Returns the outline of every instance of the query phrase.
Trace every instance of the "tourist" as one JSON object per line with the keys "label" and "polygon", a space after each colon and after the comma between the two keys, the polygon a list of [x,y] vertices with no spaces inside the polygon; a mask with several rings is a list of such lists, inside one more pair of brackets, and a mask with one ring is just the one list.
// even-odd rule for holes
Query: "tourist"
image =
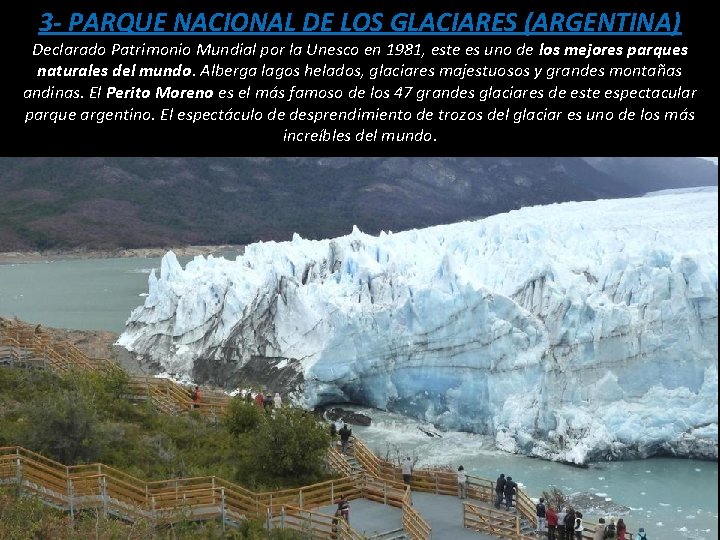
{"label": "tourist", "polygon": [[603,538],[613,540],[615,540],[617,536],[617,531],[614,519],[612,517],[609,524],[605,528],[604,534]]}
{"label": "tourist", "polygon": [[537,521],[536,534],[540,534],[545,531],[546,519],[546,508],[544,502],[544,498],[541,497],[536,505],[536,513]]}
{"label": "tourist", "polygon": [[500,508],[500,506],[503,500],[504,489],[505,487],[506,481],[504,473],[501,473],[497,480],[496,479],[495,488],[496,495],[495,506],[496,508]]}
{"label": "tourist", "polygon": [[348,424],[344,424],[342,428],[338,432],[340,436],[341,444],[341,451],[343,455],[347,454],[348,447],[350,438],[352,434],[352,430],[348,428]]}
{"label": "tourist", "polygon": [[467,493],[468,481],[467,476],[462,465],[458,467],[457,477],[458,489],[458,495],[460,499],[467,499]]}
{"label": "tourist", "polygon": [[198,385],[197,384],[191,393],[192,401],[193,402],[192,407],[193,409],[198,407],[201,399],[201,393],[200,389]]}
{"label": "tourist", "polygon": [[273,399],[273,404],[275,409],[280,409],[282,406],[282,399],[280,393],[276,392]]}
{"label": "tourist", "polygon": [[513,481],[511,476],[507,476],[504,492],[505,504],[506,511],[509,511],[511,509],[513,500],[513,494],[516,492],[517,484]]}
{"label": "tourist", "polygon": [[263,394],[260,390],[256,395],[254,399],[255,403],[255,405],[259,407],[259,408],[263,408],[264,404],[264,396]]}
{"label": "tourist", "polygon": [[558,523],[558,515],[555,510],[551,505],[548,505],[546,512],[547,527],[548,533],[548,540],[555,540],[555,536]]}
{"label": "tourist", "polygon": [[336,516],[340,516],[342,518],[349,524],[349,511],[350,507],[348,499],[345,495],[341,495],[338,501],[337,505]]}
{"label": "tourist", "polygon": [[594,533],[593,540],[604,540],[605,536],[606,527],[604,518],[600,517]]}
{"label": "tourist", "polygon": [[263,407],[266,413],[271,413],[273,409],[273,399],[269,392],[264,396],[263,401]]}
{"label": "tourist", "polygon": [[566,540],[566,533],[565,518],[567,514],[567,508],[563,507],[559,507],[557,515],[557,536],[558,540]]}
{"label": "tourist", "polygon": [[620,518],[617,523],[617,540],[626,540],[626,526],[623,519],[621,518]]}
{"label": "tourist", "polygon": [[569,507],[567,511],[566,515],[564,519],[565,529],[565,540],[572,540],[574,537],[574,530],[575,512],[573,508]]}
{"label": "tourist", "polygon": [[636,537],[636,540],[647,540],[647,538],[645,530],[642,526],[638,530]]}
{"label": "tourist", "polygon": [[584,529],[582,517],[584,517],[580,511],[576,511],[575,516],[573,529],[575,534],[575,540],[583,540],[583,533]]}
{"label": "tourist", "polygon": [[401,469],[404,483],[409,486],[411,483],[411,478],[413,466],[410,456],[406,456],[404,460],[401,465]]}

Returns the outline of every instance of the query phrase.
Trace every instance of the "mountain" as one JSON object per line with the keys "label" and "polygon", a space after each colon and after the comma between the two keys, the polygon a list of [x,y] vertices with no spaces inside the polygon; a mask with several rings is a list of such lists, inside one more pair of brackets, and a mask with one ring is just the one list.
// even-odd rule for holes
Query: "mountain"
{"label": "mountain", "polygon": [[718,169],[716,164],[704,159],[681,158],[623,157],[597,157],[584,159],[595,168],[611,176],[626,185],[636,190],[633,194],[641,194],[646,192],[678,188],[712,185],[717,185]]}
{"label": "mountain", "polygon": [[152,273],[146,302],[132,312],[119,343],[174,375],[233,387],[258,383],[295,392],[295,399],[309,407],[338,402],[350,402],[406,414],[445,428],[493,435],[498,446],[510,451],[580,464],[595,460],[677,455],[717,459],[718,376],[717,187],[663,192],[647,197],[558,204],[526,208],[476,221],[373,236],[355,230],[347,236],[317,242],[295,236],[292,241],[250,244],[236,261],[198,257],[182,269],[172,251],[163,258],[159,277]]}
{"label": "mountain", "polygon": [[296,232],[307,238],[326,238],[347,233],[354,224],[370,234],[389,229],[395,231],[482,217],[524,206],[557,202],[628,196],[652,190],[691,185],[717,185],[717,166],[697,158],[612,158],[597,160],[577,158],[268,158],[37,158],[0,158],[0,251],[77,248],[102,249],[209,244],[244,244],[259,240],[286,240]]}

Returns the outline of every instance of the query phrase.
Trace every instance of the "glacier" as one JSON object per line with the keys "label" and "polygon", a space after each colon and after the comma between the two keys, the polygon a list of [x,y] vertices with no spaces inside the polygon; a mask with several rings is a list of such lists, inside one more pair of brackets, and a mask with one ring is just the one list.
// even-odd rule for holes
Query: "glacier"
{"label": "glacier", "polygon": [[658,192],[644,197],[529,207],[475,221],[372,236],[355,229],[347,237],[312,241],[295,235],[291,241],[253,243],[235,260],[198,256],[183,269],[171,251],[163,257],[159,276],[152,272],[145,304],[133,310],[118,343],[169,373],[200,376],[227,387],[240,385],[264,366],[272,382],[293,390],[292,399],[306,407],[346,402],[392,411],[435,424],[438,428],[492,435],[499,449],[570,463],[670,455],[717,459],[718,376],[717,371],[717,187]]}

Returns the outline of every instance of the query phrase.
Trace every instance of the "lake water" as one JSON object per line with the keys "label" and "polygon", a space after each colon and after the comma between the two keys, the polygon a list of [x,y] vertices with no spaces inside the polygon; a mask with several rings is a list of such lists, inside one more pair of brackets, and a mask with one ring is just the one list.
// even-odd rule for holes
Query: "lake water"
{"label": "lake water", "polygon": [[[501,471],[521,482],[531,495],[538,496],[543,489],[555,486],[567,493],[588,492],[632,509],[624,518],[632,531],[644,525],[651,540],[677,539],[718,540],[718,462],[671,459],[602,463],[583,469],[496,452],[487,438],[461,433],[440,433],[441,437],[431,438],[418,429],[435,430],[399,416],[379,411],[367,411],[374,421],[369,428],[354,427],[354,432],[376,450],[393,455],[408,453],[417,456],[419,465],[448,465],[455,468],[462,463],[469,474],[495,479]],[[0,316],[12,317],[49,326],[79,329],[101,329],[121,332],[131,310],[141,304],[147,289],[147,278],[152,268],[159,268],[160,259],[126,258],[55,261],[40,263],[0,265]]]}

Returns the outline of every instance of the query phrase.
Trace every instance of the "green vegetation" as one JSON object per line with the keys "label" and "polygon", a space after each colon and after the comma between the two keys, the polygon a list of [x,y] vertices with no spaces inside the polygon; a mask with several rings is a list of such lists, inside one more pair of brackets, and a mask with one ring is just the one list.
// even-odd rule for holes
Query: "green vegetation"
{"label": "green vegetation", "polygon": [[44,370],[0,369],[0,446],[20,445],[66,464],[101,462],[146,480],[214,475],[238,483],[251,490],[269,490],[297,486],[324,480],[323,456],[329,443],[329,434],[315,416],[300,409],[285,407],[270,415],[238,398],[232,401],[226,418],[215,424],[195,413],[174,417],[157,413],[149,404],[132,404],[128,399],[127,380],[124,375],[107,376],[85,372],[76,372],[63,377]]}
{"label": "green vegetation", "polygon": [[[0,446],[20,445],[66,464],[103,462],[145,480],[215,475],[258,491],[297,486],[325,479],[323,457],[329,443],[329,434],[315,416],[303,410],[285,407],[270,414],[239,399],[231,400],[227,416],[214,425],[196,413],[176,417],[159,414],[149,405],[129,402],[128,378],[125,374],[104,375],[82,371],[60,376],[46,370],[0,369]],[[128,524],[102,516],[96,509],[79,512],[73,519],[66,513],[45,506],[33,497],[18,497],[16,487],[0,490],[0,539],[18,539],[200,539],[303,540],[307,535],[287,530],[266,531],[259,520],[244,521],[239,530],[230,528],[223,531],[220,522],[181,523],[158,529],[146,522]]]}

